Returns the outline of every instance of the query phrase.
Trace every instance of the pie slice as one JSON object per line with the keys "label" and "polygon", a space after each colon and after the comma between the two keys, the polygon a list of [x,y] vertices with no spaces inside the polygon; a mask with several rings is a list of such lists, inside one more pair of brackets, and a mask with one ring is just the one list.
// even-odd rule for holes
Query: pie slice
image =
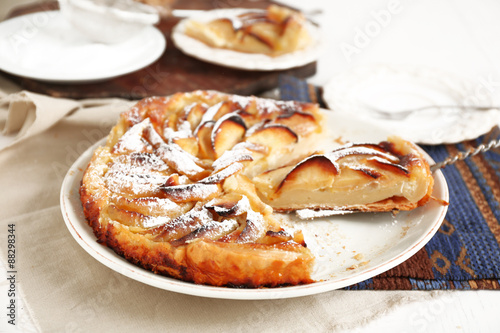
{"label": "pie slice", "polygon": [[305,48],[310,44],[311,39],[305,25],[306,21],[303,15],[299,12],[290,9],[275,5],[270,5],[266,11],[259,11],[251,10],[238,16],[218,18],[209,22],[201,22],[194,20],[189,20],[186,25],[185,33],[189,36],[199,40],[212,47],[228,49],[248,53],[259,53],[274,56],[278,56]]}
{"label": "pie slice", "polygon": [[433,187],[433,179],[427,162],[415,145],[396,137],[392,137],[387,141],[376,144],[349,144],[324,154],[314,154],[295,164],[267,171],[253,178],[254,183],[262,200],[276,211],[287,211],[305,209],[324,209],[340,211],[374,211],[411,210],[426,203],[430,198]]}

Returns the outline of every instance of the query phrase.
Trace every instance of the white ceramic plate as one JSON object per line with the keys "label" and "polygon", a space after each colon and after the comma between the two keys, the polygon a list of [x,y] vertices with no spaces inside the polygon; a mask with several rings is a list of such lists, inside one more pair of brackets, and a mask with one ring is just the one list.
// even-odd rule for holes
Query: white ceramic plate
{"label": "white ceramic plate", "polygon": [[183,52],[191,56],[201,60],[223,66],[246,70],[259,70],[264,71],[279,70],[302,66],[317,60],[322,49],[322,39],[319,27],[309,22],[307,24],[307,28],[313,40],[311,44],[306,48],[302,50],[276,57],[272,57],[261,54],[252,54],[211,47],[200,41],[185,34],[185,25],[188,20],[194,20],[202,22],[207,22],[216,19],[231,16],[236,16],[249,11],[249,9],[235,8],[228,9],[219,9],[207,11],[182,20],[175,26],[172,32],[172,38],[175,45]]}
{"label": "white ceramic plate", "polygon": [[373,109],[378,109],[396,114],[400,111],[435,105],[467,105],[486,106],[491,105],[492,99],[481,84],[437,69],[418,66],[407,66],[385,65],[380,64],[356,67],[338,75],[323,87],[323,97],[329,108],[338,112],[360,115],[371,121],[373,125],[384,128],[391,132],[411,141],[424,144],[432,144],[455,143],[475,138],[487,132],[500,121],[500,112],[496,110],[480,111],[467,111],[457,108],[431,108],[416,112],[403,119],[384,119],[379,117]]}
{"label": "white ceramic plate", "polygon": [[[316,256],[316,261],[313,278],[321,281],[307,285],[262,289],[237,289],[197,285],[158,275],[131,264],[108,248],[97,243],[92,231],[86,222],[81,205],[78,191],[83,172],[96,147],[106,141],[103,140],[83,153],[70,169],[63,182],[61,193],[61,210],[68,229],[80,246],[101,263],[122,274],[136,280],[163,289],[193,295],[216,298],[235,299],[274,299],[295,297],[320,293],[348,286],[372,277],[385,271],[405,261],[425,245],[439,228],[448,208],[433,201],[424,206],[409,212],[402,212],[394,216],[389,213],[363,213],[319,219],[311,221],[300,221],[293,215],[279,215],[288,224],[294,224],[303,230],[307,244]],[[360,120],[353,122],[353,118],[327,111],[328,126],[336,133],[331,136],[331,143],[339,134],[354,141],[377,141],[386,137],[386,133],[377,129],[367,131],[369,124]],[[435,186],[433,196],[448,201],[447,183],[439,170],[435,175]]]}
{"label": "white ceramic plate", "polygon": [[164,52],[166,45],[166,41],[162,33],[155,27],[149,26],[133,37],[123,42],[115,44],[108,44],[94,43],[90,41],[71,26],[65,19],[59,11],[45,11],[13,18],[0,23],[0,70],[19,76],[44,81],[66,83],[79,83],[96,81],[108,79],[139,70],[157,60]]}

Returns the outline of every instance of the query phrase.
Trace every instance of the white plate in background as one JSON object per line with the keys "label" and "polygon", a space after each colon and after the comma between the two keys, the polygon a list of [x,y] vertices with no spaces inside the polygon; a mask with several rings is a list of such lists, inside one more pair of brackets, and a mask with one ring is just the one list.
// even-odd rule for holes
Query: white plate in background
{"label": "white plate in background", "polygon": [[104,44],[92,42],[72,27],[59,11],[44,11],[15,17],[0,23],[0,70],[19,76],[42,81],[65,83],[81,83],[99,81],[130,73],[145,67],[157,60],[163,53],[166,47],[166,40],[162,33],[155,27],[149,26],[133,37],[123,42],[114,44]]}
{"label": "white plate in background", "polygon": [[[312,41],[310,45],[304,49],[290,53],[275,57],[268,56],[263,54],[257,54],[247,53],[212,47],[200,41],[185,34],[185,25],[189,20],[193,20],[201,22],[208,22],[216,19],[225,17],[236,16],[250,11],[250,9],[236,8],[231,8],[227,9],[217,9],[198,13],[182,20],[175,26],[172,32],[172,38],[175,45],[183,52],[195,58],[211,63],[227,67],[246,70],[256,70],[263,71],[282,70],[305,65],[312,62],[316,61],[321,53],[323,41],[319,27],[308,21],[306,26],[309,31]],[[257,9],[251,9],[251,11],[264,11]]]}
{"label": "white plate in background", "polygon": [[329,108],[337,112],[360,116],[369,121],[375,126],[383,128],[410,141],[423,144],[434,144],[455,143],[475,138],[487,132],[500,121],[500,112],[494,109],[485,111],[464,110],[459,108],[430,108],[416,112],[402,119],[383,119],[374,110],[378,109],[396,114],[401,111],[423,107],[445,105],[491,106],[492,99],[479,83],[437,69],[420,66],[410,66],[378,64],[355,67],[332,78],[323,88],[323,97]]}

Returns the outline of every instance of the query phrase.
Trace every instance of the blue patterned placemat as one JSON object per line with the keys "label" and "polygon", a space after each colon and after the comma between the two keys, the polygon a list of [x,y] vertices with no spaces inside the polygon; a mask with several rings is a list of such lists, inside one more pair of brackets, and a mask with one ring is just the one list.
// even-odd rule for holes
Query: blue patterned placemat
{"label": "blue patterned placemat", "polygon": [[[436,235],[418,252],[405,262],[386,272],[362,282],[345,288],[353,290],[369,289],[378,290],[395,290],[476,289],[500,289],[500,147],[446,167],[442,169],[450,191],[450,204],[446,217]],[[282,76],[279,81],[281,98],[285,100],[295,100],[319,103],[324,108],[320,89],[309,84],[305,81],[289,76]],[[421,146],[434,160],[439,161],[460,151],[464,151],[495,138],[500,138],[500,131],[497,127],[488,133],[476,139],[455,144],[430,146]]]}

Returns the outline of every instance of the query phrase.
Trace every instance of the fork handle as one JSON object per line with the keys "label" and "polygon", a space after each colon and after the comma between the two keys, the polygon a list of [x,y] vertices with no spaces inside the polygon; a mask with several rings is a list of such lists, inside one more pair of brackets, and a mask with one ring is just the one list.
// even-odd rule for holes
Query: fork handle
{"label": "fork handle", "polygon": [[446,166],[465,159],[487,151],[494,148],[500,147],[500,139],[495,139],[497,140],[492,140],[486,144],[480,144],[479,146],[470,149],[464,152],[459,152],[458,154],[449,157],[442,161],[437,163],[430,166],[431,172],[433,172]]}

